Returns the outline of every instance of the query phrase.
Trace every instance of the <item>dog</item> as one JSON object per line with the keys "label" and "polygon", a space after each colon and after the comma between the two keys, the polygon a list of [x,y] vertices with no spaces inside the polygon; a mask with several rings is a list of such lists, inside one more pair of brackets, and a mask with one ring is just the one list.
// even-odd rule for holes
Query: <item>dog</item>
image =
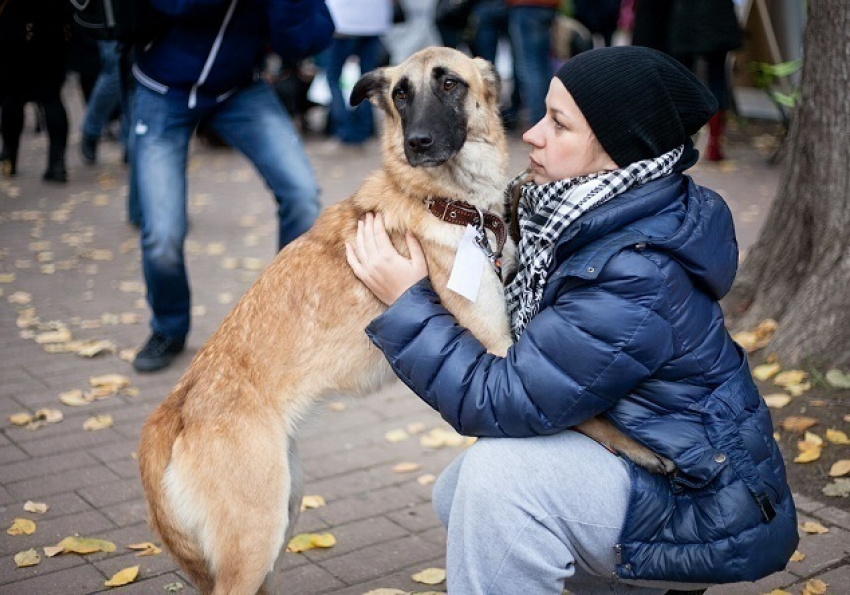
{"label": "dog", "polygon": [[[379,350],[372,346],[363,329],[386,308],[353,274],[345,259],[345,242],[354,238],[358,220],[367,213],[380,213],[395,247],[407,256],[405,233],[411,231],[422,245],[433,286],[446,308],[494,354],[504,355],[511,343],[502,282],[494,266],[486,266],[475,302],[445,288],[465,227],[442,219],[449,212],[477,214],[492,223],[504,215],[507,150],[499,115],[499,78],[491,63],[447,48],[427,48],[400,64],[366,73],[352,89],[353,106],[367,99],[383,110],[382,167],[368,176],[356,194],[324,210],[311,229],[280,252],[198,353],[177,385],[145,422],[140,439],[139,461],[151,528],[203,594],[234,595],[275,592],[270,578],[277,558],[288,541],[300,509],[302,489],[296,442],[299,423],[326,394],[369,394],[395,377]],[[597,439],[657,465],[656,455],[601,422],[603,430]],[[510,268],[514,246],[495,222],[486,232],[486,243],[496,252],[504,240],[501,259]],[[447,197],[462,199],[464,207],[440,199]]]}

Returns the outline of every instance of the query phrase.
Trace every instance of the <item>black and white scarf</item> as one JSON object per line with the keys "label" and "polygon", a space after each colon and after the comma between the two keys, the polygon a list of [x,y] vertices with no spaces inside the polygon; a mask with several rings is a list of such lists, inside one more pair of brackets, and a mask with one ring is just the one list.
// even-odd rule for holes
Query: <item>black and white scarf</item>
{"label": "black and white scarf", "polygon": [[[520,239],[517,250],[517,274],[505,288],[514,340],[518,339],[528,323],[538,312],[557,241],[569,226],[583,214],[624,192],[630,188],[664,176],[670,173],[682,154],[683,145],[656,158],[633,163],[621,169],[561,180],[541,185],[526,183],[522,186],[518,209]],[[508,185],[508,193],[526,178],[523,172]]]}

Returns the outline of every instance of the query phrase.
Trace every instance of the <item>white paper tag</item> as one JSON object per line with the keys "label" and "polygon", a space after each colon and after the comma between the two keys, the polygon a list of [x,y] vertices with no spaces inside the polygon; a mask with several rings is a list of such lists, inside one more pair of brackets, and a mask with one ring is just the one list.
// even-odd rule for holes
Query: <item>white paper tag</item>
{"label": "white paper tag", "polygon": [[467,225],[465,232],[458,249],[448,283],[447,288],[459,294],[473,302],[477,300],[483,274],[484,268],[487,263],[486,257],[475,241],[477,230],[471,225]]}

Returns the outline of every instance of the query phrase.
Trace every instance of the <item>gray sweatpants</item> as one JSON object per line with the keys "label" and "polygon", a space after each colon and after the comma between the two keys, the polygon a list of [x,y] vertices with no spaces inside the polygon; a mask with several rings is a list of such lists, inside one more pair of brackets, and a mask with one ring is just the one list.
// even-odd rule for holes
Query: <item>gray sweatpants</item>
{"label": "gray sweatpants", "polygon": [[575,595],[625,593],[632,595],[661,595],[668,589],[693,589],[701,586],[670,583],[620,581],[614,578],[616,545],[625,517],[630,486],[627,464],[591,439],[575,431],[566,431],[556,435],[517,439],[480,439],[449,465],[440,476],[433,490],[433,504],[448,532],[447,555],[448,591],[450,595],[560,595],[565,588]]}

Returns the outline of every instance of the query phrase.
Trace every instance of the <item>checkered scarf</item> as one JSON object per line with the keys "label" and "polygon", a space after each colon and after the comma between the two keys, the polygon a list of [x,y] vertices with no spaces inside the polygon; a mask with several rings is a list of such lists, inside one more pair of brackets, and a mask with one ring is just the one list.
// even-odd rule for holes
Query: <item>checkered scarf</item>
{"label": "checkered scarf", "polygon": [[518,339],[531,319],[537,314],[557,241],[571,224],[583,214],[631,188],[669,174],[683,153],[683,145],[656,158],[633,163],[621,169],[561,180],[541,185],[525,183],[525,172],[509,183],[507,192],[511,193],[517,184],[521,184],[518,212],[520,239],[517,251],[517,274],[505,289],[514,339]]}

